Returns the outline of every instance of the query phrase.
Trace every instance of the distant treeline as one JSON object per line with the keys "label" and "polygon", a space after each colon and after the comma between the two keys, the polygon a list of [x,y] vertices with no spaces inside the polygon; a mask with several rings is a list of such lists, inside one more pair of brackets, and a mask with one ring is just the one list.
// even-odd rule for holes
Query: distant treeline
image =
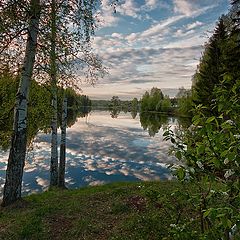
{"label": "distant treeline", "polygon": [[155,112],[169,114],[188,116],[190,116],[189,111],[188,113],[190,103],[189,102],[190,91],[183,88],[180,88],[175,98],[171,98],[167,95],[163,95],[161,89],[154,87],[149,91],[146,91],[142,97],[138,100],[136,97],[131,100],[121,100],[118,96],[114,96],[109,100],[92,100],[92,110],[99,110],[103,109],[112,111],[135,112]]}

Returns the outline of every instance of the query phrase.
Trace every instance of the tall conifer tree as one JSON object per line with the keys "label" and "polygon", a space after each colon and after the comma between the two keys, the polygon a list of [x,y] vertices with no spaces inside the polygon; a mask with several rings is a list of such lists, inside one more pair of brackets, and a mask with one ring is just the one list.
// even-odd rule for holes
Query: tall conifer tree
{"label": "tall conifer tree", "polygon": [[214,33],[207,44],[206,44],[204,52],[197,71],[194,77],[193,95],[193,99],[196,104],[202,104],[207,107],[210,112],[212,112],[211,105],[213,98],[213,90],[215,86],[221,82],[224,69],[223,65],[224,53],[224,47],[227,40],[227,31],[226,27],[224,23],[223,17],[221,17],[214,31]]}

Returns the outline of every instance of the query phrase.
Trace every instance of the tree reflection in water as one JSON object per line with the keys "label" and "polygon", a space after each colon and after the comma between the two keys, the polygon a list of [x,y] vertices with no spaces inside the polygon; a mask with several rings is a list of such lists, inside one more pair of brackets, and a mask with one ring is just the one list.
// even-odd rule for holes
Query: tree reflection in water
{"label": "tree reflection in water", "polygon": [[141,113],[140,114],[140,122],[143,129],[148,131],[148,132],[151,137],[155,136],[155,134],[159,132],[160,128],[167,125],[168,123],[168,116],[157,113],[145,112]]}
{"label": "tree reflection in water", "polygon": [[110,116],[113,118],[117,118],[121,110],[119,108],[115,107],[111,109],[110,112]]}
{"label": "tree reflection in water", "polygon": [[[40,131],[41,131],[45,133],[49,133],[50,131],[50,118],[46,117],[46,114],[42,114],[38,112],[38,113],[34,115],[35,116],[30,115],[28,123],[28,146],[30,146],[35,137],[38,133]],[[84,108],[84,110],[77,110],[69,108],[67,112],[67,127],[70,127],[74,125],[79,117],[83,118],[87,116],[90,112],[92,108]],[[5,151],[9,148],[10,144],[11,130],[11,124],[7,124],[2,126],[0,129],[0,149],[5,150]],[[12,113],[10,118],[6,119],[6,122],[10,122],[12,124],[13,120],[12,117]],[[61,120],[59,115],[58,123],[58,127],[60,127],[60,122]]]}
{"label": "tree reflection in water", "polygon": [[77,111],[73,109],[68,109],[67,116],[67,127],[69,127],[73,126],[76,122],[78,118],[83,118],[87,116],[89,115],[87,114],[89,114],[91,110],[90,109],[83,111],[81,110]]}
{"label": "tree reflection in water", "polygon": [[131,115],[133,119],[135,119],[137,115],[137,111],[131,111]]}
{"label": "tree reflection in water", "polygon": [[[144,130],[148,131],[149,135],[149,136],[154,137],[156,133],[158,133],[161,128],[167,127],[167,124],[168,126],[170,120],[173,121],[177,121],[178,129],[187,128],[191,125],[191,118],[186,117],[172,116],[156,112],[141,112],[139,114],[141,126]],[[116,108],[113,108],[109,109],[110,116],[113,118],[118,118],[119,115],[121,111],[120,108],[114,107]],[[137,111],[131,111],[130,113],[133,119],[135,119],[138,113]]]}

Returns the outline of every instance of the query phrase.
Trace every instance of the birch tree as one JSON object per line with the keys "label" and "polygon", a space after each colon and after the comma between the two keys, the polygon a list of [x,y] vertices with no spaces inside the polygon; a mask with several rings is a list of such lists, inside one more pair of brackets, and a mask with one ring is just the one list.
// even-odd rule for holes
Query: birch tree
{"label": "birch tree", "polygon": [[61,129],[61,135],[60,154],[59,168],[58,177],[58,187],[63,188],[65,188],[65,172],[66,154],[66,137],[67,119],[67,97],[65,96],[65,92],[64,90],[63,97],[62,110]]}
{"label": "birch tree", "polygon": [[[16,104],[14,118],[14,126],[10,152],[6,174],[6,179],[3,196],[3,206],[13,203],[21,197],[21,188],[27,141],[26,133],[27,123],[27,106],[30,81],[33,75],[36,80],[40,82],[51,80],[52,86],[53,105],[55,110],[57,99],[55,94],[57,84],[61,84],[67,87],[77,87],[78,83],[74,76],[78,75],[79,71],[87,67],[87,72],[86,79],[94,81],[103,73],[102,68],[101,61],[94,56],[90,47],[90,37],[94,32],[95,25],[94,22],[94,9],[100,3],[96,0],[81,0],[77,1],[57,0],[48,1],[32,0],[27,1],[21,0],[17,1],[11,0],[1,1],[0,8],[0,28],[1,32],[0,37],[0,71],[6,66],[17,72],[21,69],[21,79],[18,92],[16,98]],[[52,124],[53,134],[52,146],[51,173],[50,182],[52,186],[57,185],[57,169],[58,163],[57,154],[56,115],[56,111],[54,112]],[[19,63],[23,62],[22,67]],[[22,49],[25,45],[25,51]]]}
{"label": "birch tree", "polygon": [[[26,34],[27,37],[26,42],[25,55],[21,73],[21,78],[16,98],[16,105],[14,111],[14,121],[11,145],[6,173],[6,179],[4,187],[2,205],[5,206],[17,201],[21,196],[22,177],[25,159],[27,138],[27,109],[29,90],[35,59],[37,44],[37,39],[39,26],[40,14],[41,9],[39,0],[30,0],[29,6],[22,1],[18,1],[18,4],[13,1],[5,1],[1,7],[1,11],[2,15],[0,24],[3,31],[0,38],[1,42],[6,44],[1,50],[2,53],[6,53],[8,55],[15,50],[11,48],[11,44],[16,37],[21,34],[26,29],[17,29],[20,31],[8,35],[6,32],[7,29],[3,23],[4,19],[2,18],[6,17],[6,21],[9,21],[10,25],[14,23],[20,23],[28,18],[28,24]],[[24,11],[19,13],[18,9],[24,6]],[[15,19],[14,13],[21,19]],[[15,30],[20,26],[15,25]],[[24,13],[28,17],[24,19]],[[21,24],[22,27],[25,24]]]}
{"label": "birch tree", "polygon": [[[52,100],[53,114],[51,126],[52,131],[51,146],[50,180],[50,187],[56,186],[59,182],[63,183],[64,179],[58,180],[58,176],[64,176],[62,173],[62,166],[65,166],[65,161],[63,165],[64,156],[61,159],[61,173],[58,174],[58,162],[57,139],[57,89],[58,79],[62,81],[58,83],[64,86],[71,86],[75,88],[79,84],[73,80],[78,80],[76,72],[74,68],[75,64],[87,66],[87,72],[91,78],[93,80],[97,78],[96,71],[101,72],[102,70],[101,62],[92,54],[90,46],[90,37],[94,32],[95,25],[94,24],[94,13],[95,5],[100,2],[94,0],[88,1],[60,1],[52,0],[50,8],[51,9],[50,26],[50,39],[46,38],[48,35],[48,30],[45,32],[43,41],[50,40],[49,65],[49,70],[52,92]],[[43,42],[42,46],[47,46],[47,42]],[[65,154],[61,148],[61,154],[66,155]],[[62,135],[66,134],[63,130]]]}

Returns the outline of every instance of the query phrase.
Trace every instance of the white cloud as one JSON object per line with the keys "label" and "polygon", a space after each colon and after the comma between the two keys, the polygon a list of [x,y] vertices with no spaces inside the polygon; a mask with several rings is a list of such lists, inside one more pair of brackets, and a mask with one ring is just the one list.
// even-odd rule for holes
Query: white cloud
{"label": "white cloud", "polygon": [[42,177],[37,176],[36,179],[37,184],[44,188],[47,188],[49,185],[49,180],[41,178]]}
{"label": "white cloud", "polygon": [[192,14],[188,17],[196,17],[201,15],[204,14],[211,9],[215,8],[217,5],[218,4],[212,4],[214,5],[209,5],[198,9],[198,10],[192,12]]}
{"label": "white cloud", "polygon": [[138,8],[134,1],[135,0],[125,0],[124,2],[117,7],[117,12],[121,14],[126,16],[130,16],[134,18],[141,18],[141,17],[138,13],[140,10],[140,8]]}
{"label": "white cloud", "polygon": [[[191,34],[195,32],[192,30],[191,30],[188,32],[181,35],[184,36],[188,36],[186,37],[176,41],[170,42],[163,47],[170,48],[183,48],[196,47],[201,45],[205,42],[205,38],[198,34]],[[199,50],[200,52],[200,49]]]}
{"label": "white cloud", "polygon": [[132,42],[136,40],[138,36],[138,34],[134,33],[129,34],[131,35],[126,36],[126,39],[130,42]]}
{"label": "white cloud", "polygon": [[[174,37],[179,37],[177,38],[182,37],[180,38],[185,37],[186,37],[193,34],[195,34],[199,35],[192,29],[188,31],[185,31],[181,29],[179,29],[174,33]],[[202,42],[199,44],[199,41],[197,44],[199,45],[202,44]]]}
{"label": "white cloud", "polygon": [[99,27],[101,28],[114,26],[118,23],[119,19],[116,15],[115,13],[114,15],[114,10],[111,5],[109,0],[102,0],[101,8],[99,14],[98,12],[99,23]]}
{"label": "white cloud", "polygon": [[[152,26],[141,33],[137,34],[135,32],[135,40],[137,35],[138,37],[139,38],[148,38],[153,36],[157,36],[158,38],[169,33],[169,29],[168,27],[174,24],[183,19],[191,17],[196,17],[200,15],[206,11],[214,7],[216,5],[212,5],[200,9],[198,10],[192,11],[190,15],[185,15],[183,14],[170,17],[161,21],[160,22],[153,25]],[[190,30],[199,26],[203,25],[203,23],[198,21],[197,21],[194,23],[188,24],[186,27],[187,30]]]}
{"label": "white cloud", "polygon": [[174,12],[186,15],[186,16],[190,16],[191,15],[193,11],[197,10],[195,6],[188,0],[173,0],[174,6]]}
{"label": "white cloud", "polygon": [[122,34],[117,33],[113,32],[115,33],[111,33],[113,34],[111,35],[113,38],[122,39],[123,38]]}
{"label": "white cloud", "polygon": [[108,93],[116,92],[114,93],[121,97],[127,95],[140,97],[145,91],[153,86],[156,86],[160,88],[178,88],[182,86],[189,87],[191,86],[191,77],[194,72],[200,56],[201,50],[200,46],[194,47],[190,47],[191,43],[189,39],[188,44],[189,47],[183,48],[176,43],[177,48],[173,48],[173,45],[169,45],[169,48],[142,48],[138,49],[130,48],[119,48],[115,51],[111,48],[107,47],[102,51],[100,56],[105,64],[110,68],[109,71],[110,75],[105,77],[104,80],[99,82],[95,89],[88,90],[86,94],[91,94],[91,92],[99,92],[98,89],[101,89],[101,94],[105,97]]}
{"label": "white cloud", "polygon": [[145,6],[143,7],[149,8],[151,10],[155,9],[155,7],[156,9],[158,5],[158,1],[156,0],[145,0]]}
{"label": "white cloud", "polygon": [[215,3],[211,5],[209,5],[209,0],[207,5],[205,2],[206,1],[190,0],[173,0],[174,8],[174,12],[182,14],[188,17],[195,17],[204,13],[210,9],[214,8],[215,7],[219,4],[219,0],[212,1]]}
{"label": "white cloud", "polygon": [[202,26],[203,24],[203,22],[197,21],[192,23],[191,23],[186,26],[186,29],[189,30],[193,29],[199,26]]}
{"label": "white cloud", "polygon": [[166,27],[173,24],[178,21],[184,18],[186,16],[180,15],[178,16],[176,16],[168,18],[167,19],[160,22],[159,23],[152,26],[148,29],[142,32],[141,35],[143,37],[149,37],[157,34],[161,34],[164,29],[166,32]]}
{"label": "white cloud", "polygon": [[141,6],[141,10],[147,12],[149,12],[155,9],[165,9],[170,10],[171,8],[171,7],[167,2],[163,2],[158,0],[145,0],[145,4]]}

